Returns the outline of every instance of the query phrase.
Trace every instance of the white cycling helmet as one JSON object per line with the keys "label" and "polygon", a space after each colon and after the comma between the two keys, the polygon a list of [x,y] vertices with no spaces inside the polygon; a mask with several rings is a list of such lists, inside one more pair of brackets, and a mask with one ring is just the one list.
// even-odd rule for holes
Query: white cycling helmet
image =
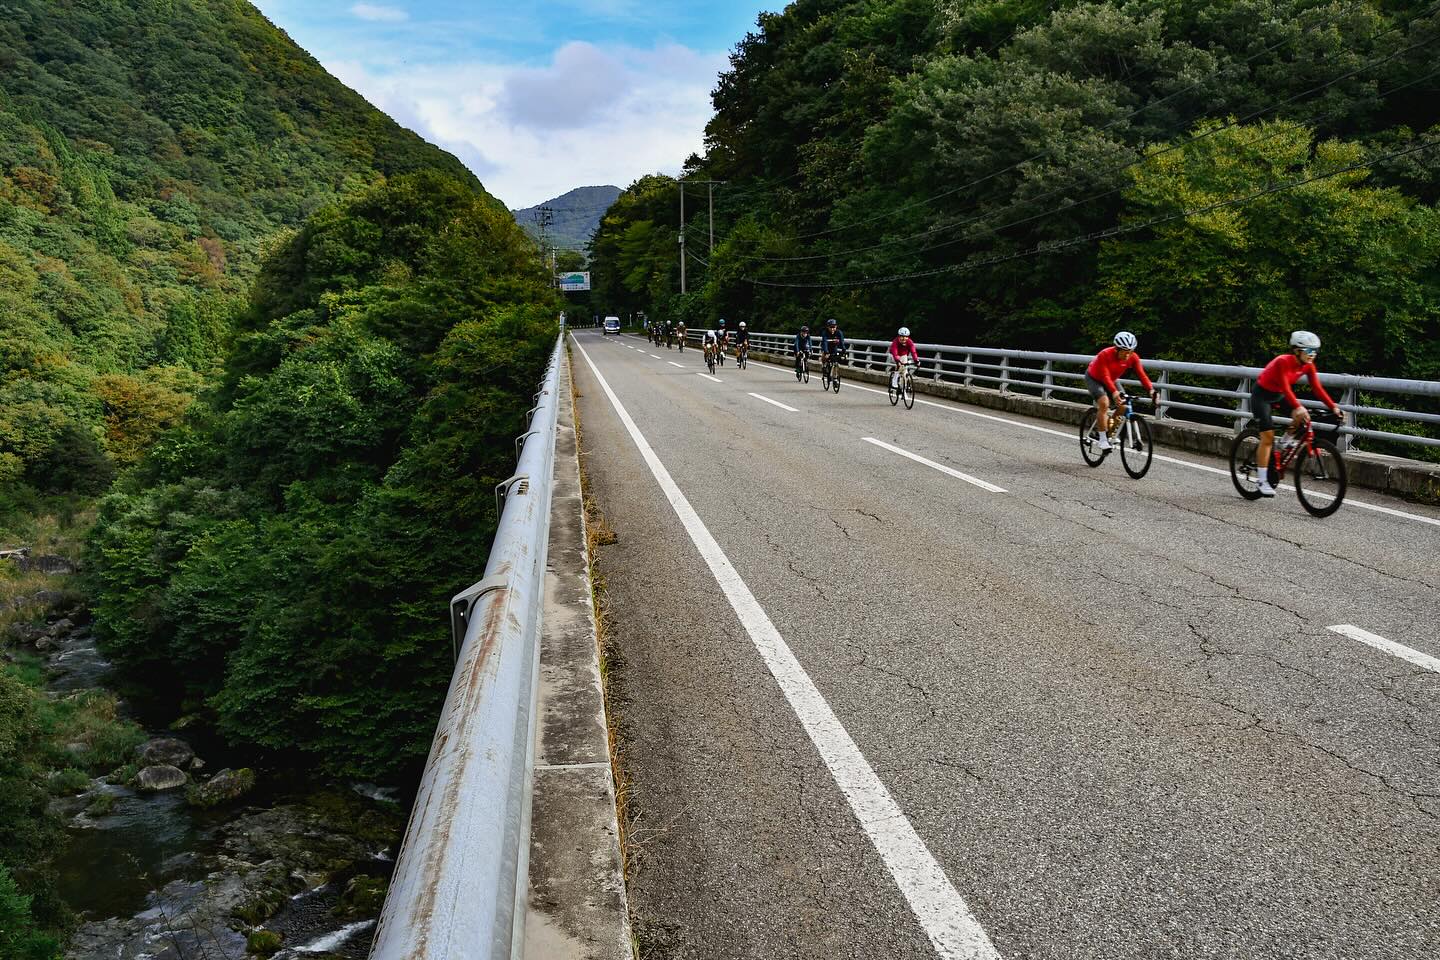
{"label": "white cycling helmet", "polygon": [[740,321],[738,325],[739,329],[746,329],[746,322],[744,321]]}
{"label": "white cycling helmet", "polygon": [[908,327],[901,326],[898,331],[898,336],[908,338],[910,335],[910,331]]}
{"label": "white cycling helmet", "polygon": [[1292,333],[1289,341],[1291,348],[1301,348],[1313,352],[1318,352],[1321,344],[1320,338],[1314,333],[1303,330],[1297,330]]}
{"label": "white cycling helmet", "polygon": [[1121,331],[1116,334],[1113,340],[1114,345],[1118,348],[1132,351],[1136,349],[1138,342],[1137,338],[1133,333],[1126,331]]}

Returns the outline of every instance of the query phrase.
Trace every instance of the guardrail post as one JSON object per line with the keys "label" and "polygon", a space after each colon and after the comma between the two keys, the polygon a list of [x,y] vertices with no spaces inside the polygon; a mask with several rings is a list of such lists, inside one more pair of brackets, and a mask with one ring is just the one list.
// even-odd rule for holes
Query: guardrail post
{"label": "guardrail post", "polygon": [[942,379],[942,353],[937,350],[934,354],[933,358],[935,366],[934,371],[933,381],[939,383]]}
{"label": "guardrail post", "polygon": [[1010,380],[1009,356],[1002,356],[1001,363],[999,390],[1000,394],[1005,394],[1009,392]]}
{"label": "guardrail post", "polygon": [[1236,434],[1242,432],[1244,426],[1251,418],[1253,412],[1251,408],[1251,396],[1252,390],[1250,378],[1243,378],[1236,389],[1241,395],[1239,400],[1237,417],[1233,425],[1233,429]]}
{"label": "guardrail post", "polygon": [[1047,360],[1044,365],[1044,373],[1043,384],[1041,394],[1042,399],[1047,401],[1052,398],[1053,378],[1053,361]]}
{"label": "guardrail post", "polygon": [[[1353,430],[1358,427],[1358,415],[1351,408],[1358,405],[1358,393],[1354,387],[1346,387],[1340,402],[1343,415],[1343,426]],[[1340,450],[1347,452],[1355,448],[1356,438],[1350,434],[1341,432],[1336,435],[1336,441]]]}
{"label": "guardrail post", "polygon": [[1169,374],[1168,370],[1159,373],[1154,382],[1157,388],[1158,400],[1154,412],[1154,419],[1165,419],[1169,401]]}
{"label": "guardrail post", "polygon": [[969,387],[973,385],[973,354],[966,352],[965,359],[964,386]]}

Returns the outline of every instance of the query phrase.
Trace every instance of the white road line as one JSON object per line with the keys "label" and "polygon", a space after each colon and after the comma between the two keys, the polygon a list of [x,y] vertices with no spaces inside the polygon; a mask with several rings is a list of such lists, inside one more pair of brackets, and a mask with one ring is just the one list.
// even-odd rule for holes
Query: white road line
{"label": "white road line", "polygon": [[708,374],[702,373],[697,373],[697,375],[717,383],[723,383],[723,381],[715,377]]}
{"label": "white road line", "polygon": [[765,612],[644,437],[586,351],[576,343],[621,420],[764,661],[937,952],[943,960],[999,960],[999,956],[982,927],[812,681]]}
{"label": "white road line", "polygon": [[1357,641],[1431,671],[1440,673],[1440,660],[1403,645],[1364,630],[1356,626],[1346,624],[1327,627],[1331,631]]}
{"label": "white road line", "polygon": [[663,359],[665,359],[664,358],[658,355],[652,354],[650,354],[650,356],[658,360]]}
{"label": "white road line", "polygon": [[678,368],[684,369],[684,365],[673,361],[668,361],[669,364]]}
{"label": "white road line", "polygon": [[751,392],[748,395],[765,402],[793,413],[800,412],[795,408],[779,402],[759,394]]}
{"label": "white road line", "polygon": [[1005,489],[933,461],[898,447],[872,437],[863,437],[862,440],[900,455],[958,479],[994,493],[1006,493]]}
{"label": "white road line", "polygon": [[[915,402],[934,408],[1051,435],[1073,442],[1078,442],[1078,431],[1066,432],[967,409],[962,406],[931,401],[917,397]],[[1440,519],[1419,515],[1388,507],[1347,498],[1346,505],[1361,509],[1440,527]],[[1153,459],[1229,478],[1228,470],[1156,453]],[[868,387],[852,381],[846,381],[846,386],[863,391],[886,395],[886,391]],[[758,365],[793,376],[793,371],[760,361],[754,361]],[[1276,489],[1287,490],[1293,489],[1287,485]]]}

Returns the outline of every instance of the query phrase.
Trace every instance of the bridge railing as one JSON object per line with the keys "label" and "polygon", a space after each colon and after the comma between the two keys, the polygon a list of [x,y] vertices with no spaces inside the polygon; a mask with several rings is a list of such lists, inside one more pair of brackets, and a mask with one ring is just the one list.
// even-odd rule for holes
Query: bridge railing
{"label": "bridge railing", "polygon": [[[994,389],[1002,393],[1021,393],[1047,400],[1067,400],[1090,403],[1083,377],[1092,355],[916,343],[921,360],[918,376],[937,382]],[[1440,382],[1321,373],[1321,381],[1346,415],[1342,431],[1346,447],[1358,438],[1440,447],[1440,391]],[[1158,417],[1230,424],[1237,432],[1251,418],[1250,397],[1261,368],[1146,359],[1145,367],[1158,389]],[[890,341],[847,339],[850,364],[867,370],[884,371]],[[794,334],[750,333],[753,348],[770,354],[793,356]],[[812,357],[819,357],[819,336],[812,333]],[[687,338],[699,344],[704,331],[690,330]],[[1137,380],[1120,381],[1132,389],[1140,388]],[[1305,399],[1306,406],[1318,409],[1324,405]]]}
{"label": "bridge railing", "polygon": [[528,431],[516,440],[520,450],[515,474],[496,488],[501,507],[499,523],[482,580],[452,600],[451,616],[456,666],[371,950],[373,960],[508,960],[522,951],[528,880],[529,833],[541,618],[545,582],[559,397],[558,392],[563,330],[530,414]]}

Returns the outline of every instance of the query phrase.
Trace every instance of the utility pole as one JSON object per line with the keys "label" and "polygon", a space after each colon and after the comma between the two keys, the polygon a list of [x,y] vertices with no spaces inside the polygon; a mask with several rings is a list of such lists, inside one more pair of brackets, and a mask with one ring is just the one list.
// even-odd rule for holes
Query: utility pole
{"label": "utility pole", "polygon": [[[544,263],[546,250],[550,247],[548,240],[548,228],[553,223],[554,217],[553,208],[546,206],[542,206],[533,213],[533,220],[537,225],[540,233],[539,244],[542,263]],[[552,248],[551,259],[551,280],[553,286],[555,282],[554,273],[554,257]]]}
{"label": "utility pole", "polygon": [[686,293],[686,271],[685,230],[686,223],[684,213],[685,183],[692,183],[704,184],[707,188],[709,211],[709,247],[707,251],[707,256],[713,252],[714,242],[714,220],[713,187],[719,185],[725,185],[725,181],[701,180],[690,180],[680,179],[680,222],[681,226],[679,242],[680,246],[681,268],[681,294]]}

